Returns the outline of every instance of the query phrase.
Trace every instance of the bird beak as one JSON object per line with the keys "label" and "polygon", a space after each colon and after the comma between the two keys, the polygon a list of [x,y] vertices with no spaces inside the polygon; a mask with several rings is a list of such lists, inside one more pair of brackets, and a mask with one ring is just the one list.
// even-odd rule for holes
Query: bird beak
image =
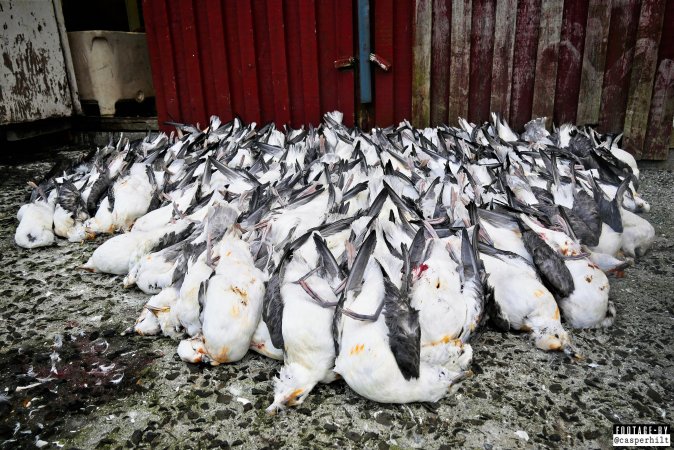
{"label": "bird beak", "polygon": [[467,379],[472,377],[474,373],[469,368],[469,370],[459,373],[452,382],[452,385],[455,385],[464,381]]}
{"label": "bird beak", "polygon": [[266,409],[266,413],[271,416],[275,416],[278,412],[284,409],[284,407],[280,404],[274,403],[267,408]]}
{"label": "bird beak", "polygon": [[563,350],[566,356],[567,356],[573,360],[578,361],[585,359],[575,348],[575,347],[571,345],[567,345]]}

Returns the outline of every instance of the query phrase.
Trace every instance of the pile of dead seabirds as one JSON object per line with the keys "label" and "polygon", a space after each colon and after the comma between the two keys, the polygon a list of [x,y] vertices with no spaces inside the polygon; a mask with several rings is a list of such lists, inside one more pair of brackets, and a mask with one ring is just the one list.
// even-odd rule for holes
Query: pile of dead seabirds
{"label": "pile of dead seabirds", "polygon": [[548,133],[544,119],[532,120],[519,135],[498,116],[479,126],[460,119],[460,127],[413,128],[408,122],[367,132],[342,125],[342,113],[326,113],[322,126],[296,129],[246,124],[237,118],[224,124],[214,115],[205,129],[177,123],[170,137],[163,133],[132,142],[123,137],[37,183],[33,182],[30,201],[19,209],[15,243],[28,248],[51,245],[55,235],[76,243],[104,233],[112,236],[98,247],[81,269],[125,276],[123,283],[151,295],[132,329],[142,335],[165,335],[179,341],[177,352],[185,362],[216,364],[237,362],[250,350],[283,361],[268,412],[302,403],[318,382],[328,383],[341,376],[356,393],[374,401],[397,403],[439,400],[470,373],[472,351],[469,342],[488,319],[497,327],[528,332],[536,348],[578,356],[567,329],[611,326],[617,311],[609,299],[609,274],[619,275],[652,244],[655,229],[638,214],[650,208],[638,194],[639,172],[634,158],[619,147],[620,136],[601,135],[591,128],[566,124]]}

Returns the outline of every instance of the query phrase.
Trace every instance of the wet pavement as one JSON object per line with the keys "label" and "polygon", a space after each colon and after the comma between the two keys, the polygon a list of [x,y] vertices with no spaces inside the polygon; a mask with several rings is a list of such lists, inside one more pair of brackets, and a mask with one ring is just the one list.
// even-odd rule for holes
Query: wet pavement
{"label": "wet pavement", "polygon": [[573,340],[586,358],[578,362],[536,350],[525,334],[504,334],[487,328],[474,342],[474,374],[455,393],[434,405],[381,405],[358,397],[343,381],[318,386],[302,406],[270,418],[264,410],[272,401],[273,379],[281,364],[252,353],[239,363],[215,367],[193,366],[181,362],[175,353],[177,343],[165,337],[140,337],[121,333],[133,323],[148,297],[139,291],[122,289],[122,278],[76,270],[102,241],[74,245],[60,239],[54,247],[34,250],[19,249],[13,242],[17,211],[27,191],[25,182],[47,172],[56,158],[76,155],[76,151],[49,154],[42,162],[0,166],[0,422],[0,448],[126,448],[132,446],[148,448],[198,448],[219,447],[258,448],[416,448],[611,447],[612,423],[674,423],[674,207],[674,175],[670,170],[642,170],[641,194],[653,205],[647,217],[657,229],[655,248],[621,279],[611,279],[611,298],[619,309],[616,324],[608,330],[572,331]]}

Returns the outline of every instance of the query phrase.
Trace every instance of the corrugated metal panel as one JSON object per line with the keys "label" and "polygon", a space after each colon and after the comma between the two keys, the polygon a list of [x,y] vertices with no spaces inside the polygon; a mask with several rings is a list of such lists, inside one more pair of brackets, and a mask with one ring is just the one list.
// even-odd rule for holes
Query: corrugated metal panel
{"label": "corrugated metal panel", "polygon": [[352,125],[354,121],[354,72],[335,70],[334,61],[340,58],[353,56],[353,7],[351,3],[334,0],[228,0],[191,1],[143,0],[154,82],[157,93],[157,107],[160,123],[169,120],[206,123],[209,114],[217,114],[226,120],[237,114],[247,121],[267,122],[274,121],[279,125],[290,123],[295,126],[308,123],[318,124],[323,112],[338,109],[345,113],[345,123]]}
{"label": "corrugated metal panel", "polygon": [[0,35],[0,45],[3,61],[0,65],[0,124],[19,123],[49,118],[71,116],[73,107],[71,95],[55,12],[51,1],[37,0],[0,0],[0,25],[3,31]]}

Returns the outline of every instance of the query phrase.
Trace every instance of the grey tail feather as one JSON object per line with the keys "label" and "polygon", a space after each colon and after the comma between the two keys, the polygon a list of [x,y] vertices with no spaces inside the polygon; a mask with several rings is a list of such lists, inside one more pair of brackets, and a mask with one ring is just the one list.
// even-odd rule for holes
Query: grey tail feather
{"label": "grey tail feather", "polygon": [[370,217],[374,217],[378,215],[382,208],[385,201],[389,194],[387,189],[382,189],[375,199],[372,203],[366,215]]}
{"label": "grey tail feather", "polygon": [[210,279],[205,279],[200,285],[198,293],[199,313],[200,317],[206,305],[206,296],[208,288],[209,280]]}
{"label": "grey tail feather", "polygon": [[417,267],[422,261],[426,244],[425,231],[423,227],[420,227],[414,237],[412,242],[410,246],[410,262],[413,267]]}
{"label": "grey tail feather", "polygon": [[419,377],[420,361],[420,346],[421,330],[419,322],[418,311],[411,307],[409,298],[406,293],[399,291],[387,276],[386,272],[382,269],[385,287],[384,302],[384,316],[388,331],[390,349],[401,373],[406,380]]}
{"label": "grey tail feather", "polygon": [[362,281],[365,270],[376,245],[377,238],[375,230],[372,230],[361,247],[355,258],[351,271],[347,279],[346,287],[344,291],[347,292],[354,289],[359,288]]}

